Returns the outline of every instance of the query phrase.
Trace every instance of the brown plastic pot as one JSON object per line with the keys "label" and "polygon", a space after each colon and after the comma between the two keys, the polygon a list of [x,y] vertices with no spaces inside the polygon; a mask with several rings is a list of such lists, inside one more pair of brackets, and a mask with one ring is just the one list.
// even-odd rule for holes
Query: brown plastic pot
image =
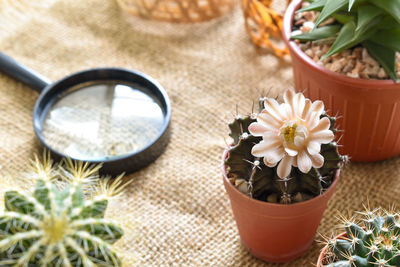
{"label": "brown plastic pot", "polygon": [[[328,250],[328,246],[326,245],[321,251],[321,252],[318,259],[317,266],[318,267],[322,267],[326,266],[324,264],[326,254]],[[342,239],[347,237],[347,233],[345,232],[344,232],[335,237],[337,238],[335,239]]]}
{"label": "brown plastic pot", "polygon": [[290,40],[293,19],[295,11],[301,6],[301,0],[295,0],[289,6],[284,16],[283,35],[291,55],[294,75],[295,88],[304,92],[307,97],[313,100],[321,99],[325,104],[326,108],[333,115],[338,114],[344,117],[339,122],[340,128],[344,130],[341,153],[349,155],[353,161],[376,161],[386,159],[400,154],[400,84],[389,80],[367,80],[349,77],[328,70],[316,63],[301,50],[295,42]]}
{"label": "brown plastic pot", "polygon": [[[234,216],[243,245],[256,257],[265,261],[272,262],[287,262],[293,260],[298,257],[307,252],[313,241],[317,230],[328,202],[331,198],[336,188],[340,171],[337,171],[335,179],[333,183],[326,192],[319,196],[304,202],[287,205],[269,203],[253,199],[242,193],[234,186],[230,182],[227,177],[225,164],[222,168],[224,185],[229,197]],[[226,150],[223,155],[223,162],[227,157],[229,152]]]}

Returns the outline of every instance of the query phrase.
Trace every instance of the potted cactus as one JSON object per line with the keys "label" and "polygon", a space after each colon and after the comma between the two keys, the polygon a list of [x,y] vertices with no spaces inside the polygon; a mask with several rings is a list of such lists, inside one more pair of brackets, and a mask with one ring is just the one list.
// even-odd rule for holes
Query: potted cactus
{"label": "potted cactus", "polygon": [[341,115],[345,118],[339,122],[344,132],[342,152],[349,155],[353,161],[373,161],[382,160],[400,154],[400,144],[397,133],[400,128],[400,121],[394,118],[400,116],[400,85],[397,81],[400,70],[400,58],[398,54],[400,50],[400,1],[394,0],[377,1],[373,0],[320,0],[310,1],[294,0],[285,13],[283,29],[285,39],[291,55],[296,88],[305,89],[305,95],[311,99],[321,99],[332,113]]}
{"label": "potted cactus", "polygon": [[[400,227],[399,214],[395,212],[379,209],[373,210],[367,209],[363,212],[357,214],[356,218],[348,219],[343,219],[342,225],[344,229],[343,233],[333,238],[326,238],[326,245],[323,249],[318,260],[317,267],[371,267],[375,266],[379,267],[392,266],[400,266],[400,244],[399,240],[400,234]],[[358,220],[362,224],[357,224]]]}
{"label": "potted cactus", "polygon": [[260,112],[244,116],[237,116],[229,126],[232,143],[225,151],[223,157],[224,163],[223,167],[224,185],[229,196],[234,215],[242,242],[247,249],[258,258],[271,262],[283,262],[292,260],[305,253],[313,242],[316,231],[328,202],[334,192],[339,176],[339,171],[346,159],[338,153],[338,146],[335,141],[335,118],[328,116],[321,101],[312,102],[300,93],[295,94],[288,89],[284,94],[284,102],[280,104],[273,98],[260,98]]}
{"label": "potted cactus", "polygon": [[67,159],[62,165],[54,166],[48,155],[42,163],[37,157],[33,164],[32,171],[27,179],[36,179],[36,187],[30,192],[23,192],[14,188],[5,193],[5,211],[0,212],[0,266],[46,266],[79,267],[96,266],[111,267],[122,266],[120,258],[112,245],[122,237],[123,231],[116,223],[104,218],[109,199],[121,193],[124,186],[120,177],[111,182],[109,178],[99,179],[97,172],[101,166],[90,166],[81,162],[73,162]]}

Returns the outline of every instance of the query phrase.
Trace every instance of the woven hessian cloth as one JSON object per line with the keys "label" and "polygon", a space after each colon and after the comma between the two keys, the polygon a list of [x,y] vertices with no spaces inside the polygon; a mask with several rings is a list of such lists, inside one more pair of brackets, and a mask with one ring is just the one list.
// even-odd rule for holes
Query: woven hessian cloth
{"label": "woven hessian cloth", "polygon": [[[139,20],[130,22],[114,1],[88,0],[81,1],[71,0],[1,0],[0,5],[0,50],[53,80],[59,79],[70,73],[90,68],[109,66],[137,69],[157,79],[166,89],[171,99],[173,108],[171,141],[166,151],[154,164],[129,176],[133,181],[122,198],[110,213],[125,225],[131,225],[134,230],[127,233],[123,243],[117,245],[127,254],[135,258],[136,266],[311,266],[316,263],[321,246],[316,241],[307,254],[295,261],[280,265],[264,263],[251,256],[241,244],[226,192],[223,187],[221,175],[221,157],[228,131],[227,122],[233,118],[238,103],[240,113],[251,112],[252,101],[259,97],[261,91],[270,91],[270,97],[293,85],[290,64],[267,53],[261,53],[252,46],[244,29],[242,14],[238,8],[231,14],[219,20],[200,25],[164,29]],[[387,207],[400,201],[400,158],[395,158],[384,162],[365,164],[351,164],[342,172],[340,184],[334,197],[331,201],[318,231],[328,235],[339,222],[336,217],[337,211],[360,210],[368,198],[372,205]],[[38,94],[29,88],[5,76],[0,74],[0,162],[1,172],[26,170],[27,164],[33,153],[41,151],[32,128],[32,111]]]}

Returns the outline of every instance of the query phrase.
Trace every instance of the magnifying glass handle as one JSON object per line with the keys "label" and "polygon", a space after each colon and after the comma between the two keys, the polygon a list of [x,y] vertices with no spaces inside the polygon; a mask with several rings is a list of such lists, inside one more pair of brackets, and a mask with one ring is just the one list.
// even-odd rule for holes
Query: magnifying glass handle
{"label": "magnifying glass handle", "polygon": [[1,52],[0,53],[0,71],[17,80],[27,85],[40,93],[45,87],[51,83],[51,82],[37,73],[25,66],[15,61],[15,60]]}

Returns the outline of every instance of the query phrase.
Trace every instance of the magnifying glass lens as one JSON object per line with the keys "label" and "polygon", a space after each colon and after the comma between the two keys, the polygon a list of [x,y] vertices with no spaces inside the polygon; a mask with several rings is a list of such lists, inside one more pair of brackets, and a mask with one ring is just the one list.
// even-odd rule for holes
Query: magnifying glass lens
{"label": "magnifying glass lens", "polygon": [[76,159],[94,161],[103,161],[133,153],[144,148],[157,138],[161,131],[165,122],[165,112],[156,98],[145,88],[139,85],[116,81],[101,81],[81,84],[70,89],[61,95],[51,104],[43,120],[42,134],[45,141],[52,149],[60,153]]}

